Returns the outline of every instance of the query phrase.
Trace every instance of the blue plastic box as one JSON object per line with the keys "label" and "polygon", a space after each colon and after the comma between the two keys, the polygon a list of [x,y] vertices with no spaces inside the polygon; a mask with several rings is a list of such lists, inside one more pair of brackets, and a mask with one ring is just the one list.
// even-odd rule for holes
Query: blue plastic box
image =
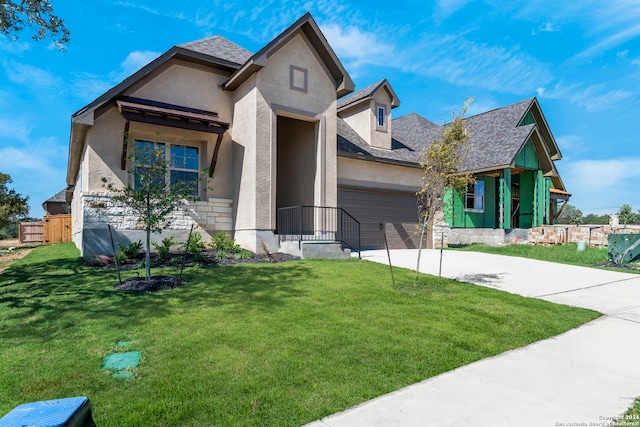
{"label": "blue plastic box", "polygon": [[82,396],[21,404],[0,419],[0,427],[95,427],[91,414],[90,402],[87,397]]}

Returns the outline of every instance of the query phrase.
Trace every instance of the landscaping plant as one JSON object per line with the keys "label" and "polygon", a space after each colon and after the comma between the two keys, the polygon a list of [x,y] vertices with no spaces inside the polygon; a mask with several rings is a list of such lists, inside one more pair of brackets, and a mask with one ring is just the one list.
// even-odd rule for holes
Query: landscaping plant
{"label": "landscaping plant", "polygon": [[197,200],[192,183],[173,179],[169,174],[169,164],[163,144],[137,140],[135,146],[128,158],[133,166],[128,170],[134,177],[134,182],[124,185],[102,178],[105,188],[112,193],[111,199],[115,204],[129,208],[143,225],[146,234],[145,243],[145,261],[146,279],[149,284],[151,277],[151,233],[157,233],[168,228],[171,224],[171,214],[190,200]]}

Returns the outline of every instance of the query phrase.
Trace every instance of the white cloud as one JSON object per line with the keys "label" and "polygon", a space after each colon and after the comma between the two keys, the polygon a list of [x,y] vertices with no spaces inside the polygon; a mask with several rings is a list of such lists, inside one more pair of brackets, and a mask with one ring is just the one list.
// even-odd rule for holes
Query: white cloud
{"label": "white cloud", "polygon": [[548,84],[553,77],[549,67],[534,57],[520,50],[518,46],[510,47],[494,46],[469,40],[462,36],[454,35],[430,35],[414,45],[409,51],[403,52],[400,63],[405,71],[437,78],[456,85],[491,90],[503,93],[529,94],[542,84]]}
{"label": "white cloud", "polygon": [[76,74],[73,83],[73,91],[75,96],[85,101],[93,100],[137,71],[159,56],[159,53],[151,51],[134,51],[128,54],[117,70],[113,71],[107,76],[103,76],[85,73]]}
{"label": "white cloud", "polygon": [[438,21],[443,20],[447,18],[458,11],[462,9],[469,3],[474,0],[437,0],[436,5],[434,12],[434,18]]}
{"label": "white cloud", "polygon": [[134,73],[158,57],[160,53],[152,51],[133,51],[127,56],[120,66],[121,70],[117,73],[125,76],[125,78]]}
{"label": "white cloud", "polygon": [[561,175],[568,190],[573,196],[570,202],[585,212],[617,207],[625,203],[633,205],[640,205],[640,195],[634,185],[628,183],[640,181],[640,158],[621,158],[597,160],[583,160],[571,162],[563,162]]}
{"label": "white cloud", "polygon": [[540,25],[540,26],[538,29],[539,32],[556,32],[560,30],[551,22],[547,22],[545,23]]}
{"label": "white cloud", "polygon": [[542,99],[546,98],[551,99],[564,99],[568,100],[572,103],[583,107],[592,112],[602,111],[612,109],[619,106],[619,103],[633,96],[633,93],[623,89],[619,89],[607,90],[606,85],[601,84],[585,86],[584,84],[577,84],[564,85],[562,80],[550,89],[540,86],[537,90],[538,97]]}
{"label": "white cloud", "polygon": [[358,68],[368,65],[380,65],[385,64],[393,66],[393,61],[390,61],[390,55],[397,49],[393,45],[383,41],[379,37],[376,33],[363,31],[353,26],[349,27],[340,26],[335,24],[321,26],[321,30],[340,59],[345,62],[346,68],[351,72],[357,72]]}
{"label": "white cloud", "polygon": [[576,135],[568,134],[569,135],[556,136],[555,138],[558,145],[561,149],[563,153],[570,152],[577,152],[584,151],[584,146],[582,138]]}
{"label": "white cloud", "polygon": [[479,114],[489,111],[493,110],[502,106],[493,100],[489,99],[484,99],[480,100],[477,98],[475,98],[469,107],[467,112],[466,117],[468,117]]}
{"label": "white cloud", "polygon": [[33,126],[29,125],[25,118],[7,117],[0,117],[0,140],[13,142],[16,141],[24,143],[29,142],[29,136],[32,130]]}
{"label": "white cloud", "polygon": [[9,80],[14,83],[28,86],[32,88],[51,88],[62,84],[59,78],[53,74],[43,69],[19,62],[11,60],[2,64]]}
{"label": "white cloud", "polygon": [[582,59],[592,57],[603,52],[616,47],[630,40],[637,38],[640,34],[640,24],[636,24],[622,29],[600,40],[596,43],[574,56],[571,60]]}
{"label": "white cloud", "polygon": [[11,41],[6,38],[0,38],[0,51],[12,54],[21,54],[27,51],[31,48],[30,44],[26,42],[15,41]]}

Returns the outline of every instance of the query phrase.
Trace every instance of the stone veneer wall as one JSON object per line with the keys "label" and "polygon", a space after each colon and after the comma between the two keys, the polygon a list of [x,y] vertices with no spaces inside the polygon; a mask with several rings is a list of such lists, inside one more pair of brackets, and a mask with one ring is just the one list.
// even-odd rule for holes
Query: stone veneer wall
{"label": "stone veneer wall", "polygon": [[[191,202],[171,214],[172,230],[189,230],[193,223],[196,230],[211,231],[224,231],[231,232],[233,228],[232,212],[234,202],[230,199],[214,199],[206,201]],[[109,223],[114,229],[123,230],[141,230],[145,227],[137,221],[130,208],[114,205],[109,193],[94,192],[82,194],[82,204],[84,216],[84,229],[106,228]]]}
{"label": "stone veneer wall", "polygon": [[529,243],[540,244],[549,244],[576,243],[580,241],[585,241],[589,247],[603,247],[608,246],[608,234],[636,234],[640,233],[640,226],[602,225],[553,225],[548,226],[533,228],[529,230]]}
{"label": "stone veneer wall", "polygon": [[528,229],[518,229],[508,230],[479,228],[475,229],[452,229],[445,224],[441,223],[434,226],[433,230],[434,248],[439,248],[443,240],[444,246],[477,243],[482,243],[497,246],[505,244],[521,243],[528,244],[552,244],[575,243],[582,241],[586,242],[589,247],[608,247],[608,234],[640,234],[640,226],[630,225],[626,226],[608,225],[549,225]]}

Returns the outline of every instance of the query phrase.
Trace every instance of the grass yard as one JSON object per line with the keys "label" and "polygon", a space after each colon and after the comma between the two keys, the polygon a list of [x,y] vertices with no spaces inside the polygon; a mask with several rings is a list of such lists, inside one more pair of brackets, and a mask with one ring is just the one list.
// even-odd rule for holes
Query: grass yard
{"label": "grass yard", "polygon": [[456,250],[482,252],[486,253],[521,257],[553,262],[575,265],[596,268],[602,268],[619,271],[640,273],[640,264],[636,262],[632,263],[626,263],[621,267],[616,267],[609,262],[607,249],[589,247],[582,251],[577,251],[577,244],[568,244],[548,246],[543,245],[514,244],[502,246],[491,246],[480,244],[472,244],[453,249]]}
{"label": "grass yard", "polygon": [[[423,276],[423,285],[391,285],[387,266],[354,259],[346,261],[308,260],[269,264],[245,264],[204,268],[196,267],[185,269],[186,286],[147,295],[114,291],[115,271],[85,266],[72,243],[39,247],[0,274],[0,416],[20,403],[86,394],[90,399],[98,426],[299,426],[375,397],[466,364],[564,332],[596,318],[599,314],[445,279]],[[114,379],[100,368],[105,357],[112,352],[138,350],[143,356],[131,380]],[[395,269],[397,283],[411,283],[413,275],[409,270]],[[124,350],[116,346],[118,340],[132,340]],[[175,270],[157,270],[154,274],[172,274]]]}

